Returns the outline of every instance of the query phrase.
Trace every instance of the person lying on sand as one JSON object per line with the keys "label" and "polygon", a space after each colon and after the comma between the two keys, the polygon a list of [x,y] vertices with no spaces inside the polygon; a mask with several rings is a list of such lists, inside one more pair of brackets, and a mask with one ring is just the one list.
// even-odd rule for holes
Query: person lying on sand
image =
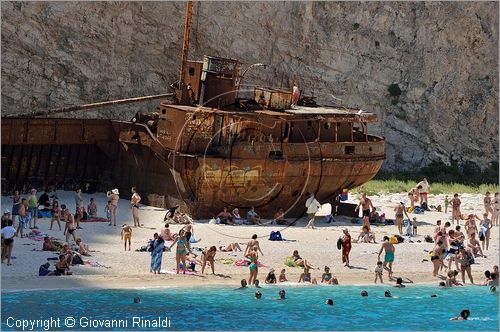
{"label": "person lying on sand", "polygon": [[231,243],[226,246],[220,246],[219,249],[220,251],[225,252],[233,252],[242,251],[242,250],[239,244],[235,242],[233,243]]}
{"label": "person lying on sand", "polygon": [[294,250],[292,254],[293,259],[296,266],[305,267],[306,267],[309,269],[315,269],[314,267],[307,262],[307,260],[301,258],[298,252],[298,250]]}
{"label": "person lying on sand", "polygon": [[43,238],[45,239],[44,240],[42,250],[45,251],[56,251],[56,248],[54,244],[51,239],[47,236]]}

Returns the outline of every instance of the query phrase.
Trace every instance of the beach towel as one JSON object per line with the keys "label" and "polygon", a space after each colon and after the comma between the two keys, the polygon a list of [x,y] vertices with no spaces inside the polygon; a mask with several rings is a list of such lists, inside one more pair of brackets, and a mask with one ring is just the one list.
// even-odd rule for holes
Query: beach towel
{"label": "beach towel", "polygon": [[103,264],[98,261],[92,261],[86,260],[88,261],[84,261],[84,264],[88,266],[95,267],[99,267],[106,268],[108,269],[112,267]]}
{"label": "beach towel", "polygon": [[107,222],[109,221],[104,218],[96,218],[94,219],[88,219],[82,220],[79,222]]}
{"label": "beach towel", "polygon": [[50,211],[45,211],[39,210],[37,216],[39,218],[52,218],[52,212]]}
{"label": "beach towel", "polygon": [[[169,270],[162,269],[161,271],[160,269],[160,274],[177,274],[175,269]],[[195,275],[198,273],[187,270],[186,270],[185,274],[188,275]],[[179,274],[184,274],[181,268],[179,271]]]}
{"label": "beach towel", "polygon": [[151,270],[156,271],[160,271],[162,259],[163,252],[164,248],[164,244],[165,242],[158,243],[156,239],[153,245],[153,249],[151,255]]}
{"label": "beach towel", "polygon": [[294,257],[286,257],[284,263],[286,266],[291,267],[297,267],[296,263],[295,265],[295,261]]}
{"label": "beach towel", "polygon": [[235,261],[235,260],[231,258],[219,258],[215,260],[217,262],[223,264],[227,264],[231,265],[236,262]]}

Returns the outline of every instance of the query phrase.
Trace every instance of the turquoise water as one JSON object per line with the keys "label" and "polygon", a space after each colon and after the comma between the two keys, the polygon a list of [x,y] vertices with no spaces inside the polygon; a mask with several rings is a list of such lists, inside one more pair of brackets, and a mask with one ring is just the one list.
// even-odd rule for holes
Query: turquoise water
{"label": "turquoise water", "polygon": [[[147,326],[139,326],[149,320],[150,326],[154,326],[153,319],[171,325],[157,328],[164,330],[471,330],[476,331],[485,330],[498,331],[498,293],[492,295],[487,287],[470,287],[442,289],[432,286],[411,286],[401,289],[385,286],[341,286],[285,287],[287,300],[283,301],[276,300],[280,287],[264,287],[259,290],[264,294],[261,300],[254,299],[255,288],[237,290],[219,287],[191,288],[165,288],[126,290],[36,291],[2,292],[2,330],[21,329],[22,320],[41,320],[35,330],[44,330],[43,320],[53,319],[50,330],[72,330],[64,324],[66,316],[74,317],[75,326],[73,330],[129,330],[135,329],[148,330]],[[457,315],[464,308],[470,309],[471,316],[469,321],[449,321],[450,317]],[[106,328],[106,320],[120,320],[122,325],[115,321],[115,328]],[[384,292],[387,288],[397,298],[383,298]],[[328,297],[334,300],[333,307],[323,303]],[[370,296],[361,298],[360,293],[364,289],[368,290]],[[141,304],[134,304],[132,299],[137,296],[141,298]],[[436,294],[437,298],[431,298],[430,294]],[[11,326],[17,322],[19,327]],[[91,322],[95,327],[89,328]]]}

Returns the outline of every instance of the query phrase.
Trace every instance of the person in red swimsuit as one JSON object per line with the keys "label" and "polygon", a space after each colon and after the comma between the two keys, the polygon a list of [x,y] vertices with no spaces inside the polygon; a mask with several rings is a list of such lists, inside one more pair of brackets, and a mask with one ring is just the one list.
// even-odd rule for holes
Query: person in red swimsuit
{"label": "person in red swimsuit", "polygon": [[344,235],[342,238],[342,261],[344,264],[344,266],[349,267],[349,255],[351,248],[351,236],[348,231],[348,229],[344,229],[343,231]]}

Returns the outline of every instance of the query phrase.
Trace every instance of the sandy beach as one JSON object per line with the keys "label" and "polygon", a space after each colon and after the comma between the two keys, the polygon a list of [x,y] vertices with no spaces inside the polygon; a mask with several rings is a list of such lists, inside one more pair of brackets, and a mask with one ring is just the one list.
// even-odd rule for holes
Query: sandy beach
{"label": "sandy beach", "polygon": [[[38,268],[50,257],[56,257],[56,253],[39,251],[42,247],[42,242],[27,238],[15,238],[12,266],[2,265],[2,290],[52,289],[164,287],[169,286],[238,285],[241,279],[248,277],[248,268],[216,262],[215,275],[208,274],[210,269],[202,276],[200,271],[196,275],[150,274],[150,253],[133,251],[145,245],[155,232],[159,232],[163,225],[164,209],[141,205],[140,220],[144,227],[133,229],[132,251],[124,251],[120,235],[122,223],[132,224],[129,199],[121,199],[118,210],[118,227],[110,226],[106,223],[81,223],[82,229],[77,230],[78,235],[93,251],[92,256],[85,259],[103,266],[78,265],[72,267],[73,276],[53,277],[38,277]],[[354,284],[373,284],[377,256],[383,236],[397,234],[396,226],[373,226],[378,244],[353,243],[350,259],[352,268],[345,268],[341,262],[341,252],[335,244],[346,226],[354,239],[359,235],[360,225],[351,223],[351,218],[336,217],[336,222],[327,224],[321,219],[316,221],[317,229],[303,229],[307,221],[304,217],[294,226],[286,228],[278,225],[256,226],[209,225],[207,220],[194,222],[194,237],[203,239],[192,247],[219,246],[238,241],[244,251],[247,242],[253,234],[257,234],[264,254],[259,261],[268,267],[259,269],[258,279],[263,282],[270,268],[274,268],[277,274],[285,267],[288,280],[296,283],[303,268],[285,266],[284,261],[295,249],[314,266],[321,269],[312,271],[312,276],[320,279],[324,265],[329,266],[341,285]],[[449,210],[447,214],[440,212],[427,212],[416,216],[419,222],[418,236],[411,239],[413,243],[396,244],[394,275],[405,277],[416,283],[438,283],[439,279],[432,276],[432,267],[428,253],[435,245],[424,241],[424,235],[432,235],[436,220],[449,220],[452,214]],[[482,283],[484,271],[492,268],[499,260],[498,227],[494,227],[491,233],[490,248],[485,253],[488,258],[477,258],[472,268],[475,283]],[[406,193],[371,196],[374,206],[390,218],[394,218],[393,208],[398,201],[406,200]],[[462,213],[482,213],[482,195],[461,194]],[[41,232],[64,241],[63,232],[58,230],[57,225],[49,232],[50,219],[39,219],[38,226]],[[86,206],[91,196],[96,199],[100,216],[105,216],[104,207],[107,200],[104,193],[83,194]],[[67,204],[71,212],[75,210],[74,193],[58,191],[59,204]],[[175,255],[173,251],[163,254],[162,269],[172,271],[175,267]],[[228,253],[217,251],[216,259],[224,258],[236,260],[243,257],[243,253],[239,252],[233,256]],[[285,241],[268,241],[269,233],[274,230],[280,230]],[[444,195],[429,195],[429,205],[444,204]],[[11,197],[2,197],[2,210],[11,208]],[[358,203],[358,194],[350,194],[349,202]],[[182,225],[170,225],[171,230],[176,233]],[[384,282],[393,284],[387,277],[384,272]]]}

